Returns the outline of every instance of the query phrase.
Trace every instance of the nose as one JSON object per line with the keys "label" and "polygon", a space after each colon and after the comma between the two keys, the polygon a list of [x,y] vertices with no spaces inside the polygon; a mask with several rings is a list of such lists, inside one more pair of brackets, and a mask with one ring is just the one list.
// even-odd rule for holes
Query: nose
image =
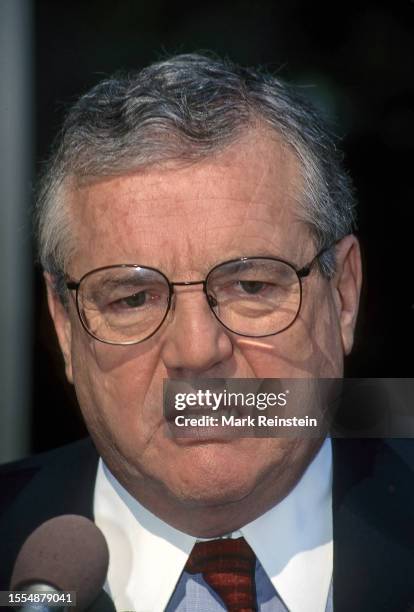
{"label": "nose", "polygon": [[205,293],[198,287],[180,287],[174,289],[173,302],[165,332],[164,341],[162,347],[162,358],[167,369],[173,372],[175,376],[189,377],[202,374],[225,363],[233,355],[233,344],[229,333],[222,327],[213,314],[207,302]]}

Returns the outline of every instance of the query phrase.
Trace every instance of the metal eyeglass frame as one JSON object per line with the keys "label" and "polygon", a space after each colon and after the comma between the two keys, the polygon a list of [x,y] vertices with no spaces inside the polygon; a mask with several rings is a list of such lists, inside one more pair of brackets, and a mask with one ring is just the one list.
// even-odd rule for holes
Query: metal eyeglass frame
{"label": "metal eyeglass frame", "polygon": [[[301,309],[302,301],[302,279],[306,278],[310,273],[316,261],[340,241],[335,242],[319,251],[310,262],[298,270],[292,263],[280,258],[265,256],[257,256],[236,258],[222,262],[213,267],[207,274],[205,280],[195,281],[188,281],[170,282],[164,273],[156,268],[148,266],[142,266],[139,264],[115,264],[94,269],[84,274],[78,282],[68,279],[65,284],[69,291],[76,291],[75,301],[78,315],[81,323],[86,332],[95,339],[103,343],[112,345],[123,346],[138,344],[151,338],[160,329],[167,317],[170,310],[175,286],[189,286],[202,285],[210,309],[218,322],[227,330],[239,336],[253,338],[261,338],[273,336],[287,330],[294,324],[298,317]],[[218,305],[216,299],[207,292],[207,285],[210,275],[218,268],[226,264],[249,261],[259,259],[280,262],[290,267],[296,274],[298,278],[300,290],[299,304],[296,315],[289,324],[280,330],[270,333],[257,336],[253,335],[245,334],[234,331],[222,322],[214,310],[214,307]],[[97,272],[118,268],[138,268],[138,267],[156,272],[164,278],[169,288],[169,293],[166,311],[164,316],[159,324],[149,335],[142,339],[137,341],[135,340],[127,342],[116,342],[102,339],[92,333],[83,318],[79,304],[79,289],[84,279]]]}

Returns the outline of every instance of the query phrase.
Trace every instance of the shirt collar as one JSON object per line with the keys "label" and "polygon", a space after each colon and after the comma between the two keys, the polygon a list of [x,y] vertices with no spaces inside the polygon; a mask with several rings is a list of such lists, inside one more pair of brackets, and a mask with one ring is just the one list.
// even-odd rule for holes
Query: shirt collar
{"label": "shirt collar", "polygon": [[[324,612],[332,574],[333,553],[332,536],[332,454],[330,440],[326,440],[294,489],[279,504],[239,530],[250,545],[290,612],[300,612],[305,609],[311,612]],[[113,599],[117,610],[133,609],[139,612],[162,612],[170,599],[196,539],[170,526],[147,510],[125,490],[100,458],[94,496],[94,512],[95,522],[102,531],[108,543],[110,558],[108,573],[105,588]]]}
{"label": "shirt collar", "polygon": [[290,612],[321,612],[325,611],[332,575],[333,560],[332,489],[332,456],[331,443],[328,438],[293,490],[278,504],[266,513],[241,529],[243,535],[255,553],[278,593]]}

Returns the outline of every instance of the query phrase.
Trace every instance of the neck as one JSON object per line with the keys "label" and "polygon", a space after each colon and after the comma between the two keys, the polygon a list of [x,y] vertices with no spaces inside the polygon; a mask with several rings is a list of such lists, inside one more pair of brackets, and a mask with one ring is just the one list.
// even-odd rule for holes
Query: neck
{"label": "neck", "polygon": [[160,483],[157,483],[125,478],[125,473],[113,471],[116,477],[131,495],[152,513],[165,522],[178,530],[193,536],[204,538],[212,538],[236,531],[265,513],[285,498],[296,485],[322,445],[320,440],[316,440],[299,464],[276,472],[272,470],[265,474],[252,490],[239,498],[211,503],[201,500],[197,501],[177,498]]}

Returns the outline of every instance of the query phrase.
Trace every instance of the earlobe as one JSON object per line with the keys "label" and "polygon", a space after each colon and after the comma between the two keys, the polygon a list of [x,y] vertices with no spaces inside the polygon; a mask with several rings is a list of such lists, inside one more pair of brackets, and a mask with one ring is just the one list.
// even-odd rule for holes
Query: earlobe
{"label": "earlobe", "polygon": [[353,235],[348,235],[339,242],[336,249],[336,262],[337,266],[335,275],[333,280],[335,293],[335,303],[337,308],[344,354],[346,355],[350,353],[353,345],[354,337],[354,332],[357,318],[362,279],[362,268],[360,248],[357,238]]}
{"label": "earlobe", "polygon": [[55,329],[64,360],[66,375],[69,382],[73,383],[71,351],[71,344],[72,332],[71,323],[68,311],[55,289],[54,280],[50,273],[45,272],[44,276],[46,284],[48,305],[50,314],[54,323]]}

